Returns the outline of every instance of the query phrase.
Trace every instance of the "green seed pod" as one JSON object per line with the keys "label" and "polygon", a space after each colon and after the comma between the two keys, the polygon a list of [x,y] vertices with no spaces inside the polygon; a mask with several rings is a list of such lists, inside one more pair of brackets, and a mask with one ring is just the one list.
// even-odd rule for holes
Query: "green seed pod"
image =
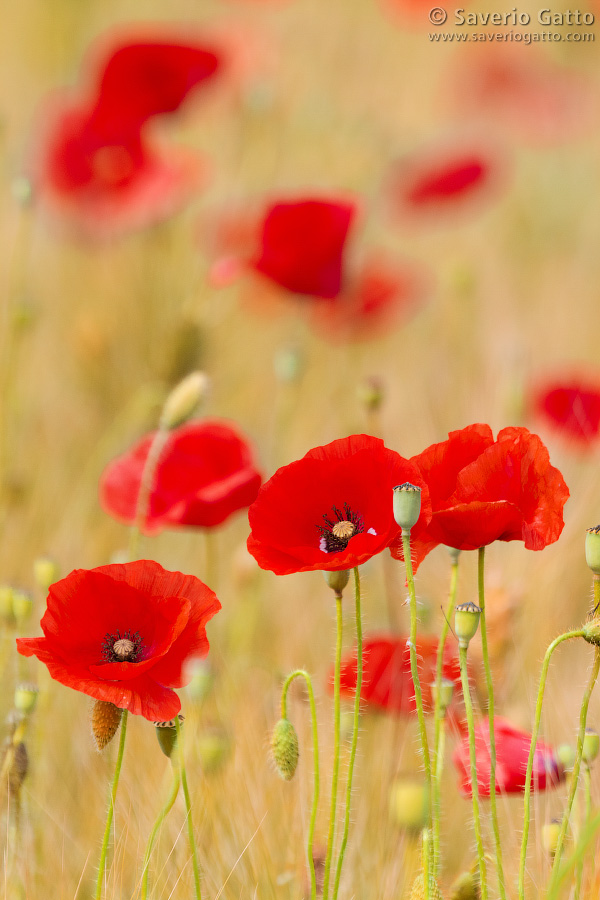
{"label": "green seed pod", "polygon": [[561,828],[561,823],[559,819],[555,819],[550,822],[545,823],[542,829],[542,844],[545,851],[553,858],[554,858],[558,845],[559,836]]}
{"label": "green seed pod", "polygon": [[340,570],[336,571],[324,571],[323,573],[325,580],[330,588],[333,590],[336,595],[340,596],[347,585],[349,581],[350,571],[348,570]]}
{"label": "green seed pod", "polygon": [[13,614],[17,624],[21,626],[26,623],[30,616],[33,608],[33,602],[31,596],[26,592],[22,590],[13,590],[12,599]]}
{"label": "green seed pod", "polygon": [[427,821],[428,813],[428,793],[426,785],[422,782],[412,777],[398,777],[393,782],[390,790],[389,801],[390,816],[395,825],[408,831],[419,832],[423,829]]}
{"label": "green seed pod", "polygon": [[572,771],[575,760],[576,753],[574,747],[568,744],[561,744],[557,749],[557,757],[561,765],[565,772]]}
{"label": "green seed pod", "polygon": [[[411,900],[425,900],[426,895],[424,874],[418,875],[413,884],[411,894]],[[442,894],[435,878],[431,873],[429,876],[429,896],[430,900],[443,900]]]}
{"label": "green seed pod", "polygon": [[171,392],[164,405],[160,422],[161,428],[171,430],[186,422],[194,413],[199,405],[207,396],[209,384],[209,379],[205,373],[197,371],[186,376]]}
{"label": "green seed pod", "polygon": [[31,714],[36,706],[39,690],[36,685],[29,683],[21,683],[15,687],[14,702],[14,706],[16,710],[27,715]]}
{"label": "green seed pod", "polygon": [[582,758],[588,765],[594,761],[600,751],[600,735],[594,729],[586,727],[583,744],[583,751]]}
{"label": "green seed pod", "polygon": [[[454,692],[455,684],[451,679],[443,677],[440,684],[440,698],[439,700],[441,713],[444,715],[452,700]],[[436,702],[437,688],[437,682],[432,682],[430,686],[434,703]]]}
{"label": "green seed pod", "polygon": [[274,728],[271,740],[271,749],[276,768],[281,778],[287,781],[292,780],[297,767],[299,755],[299,742],[295,728],[289,720],[281,718]]}
{"label": "green seed pod", "polygon": [[[166,721],[154,722],[157,738],[161,749],[165,756],[170,759],[177,744],[177,731],[175,718]],[[184,718],[182,714],[178,715],[180,726],[183,724]]]}
{"label": "green seed pod", "polygon": [[421,488],[407,482],[393,487],[393,512],[396,523],[401,527],[403,531],[410,531],[418,520],[421,509]]}
{"label": "green seed pod", "polygon": [[478,628],[481,611],[481,609],[473,603],[469,601],[455,607],[454,631],[459,642],[459,647],[464,649],[468,647],[469,643],[476,633]]}
{"label": "green seed pod", "polygon": [[49,558],[43,557],[38,557],[33,564],[33,574],[36,583],[45,594],[51,585],[59,579],[59,568],[55,561]]}
{"label": "green seed pod", "polygon": [[600,525],[586,529],[585,548],[585,556],[587,565],[595,575],[600,575]]}

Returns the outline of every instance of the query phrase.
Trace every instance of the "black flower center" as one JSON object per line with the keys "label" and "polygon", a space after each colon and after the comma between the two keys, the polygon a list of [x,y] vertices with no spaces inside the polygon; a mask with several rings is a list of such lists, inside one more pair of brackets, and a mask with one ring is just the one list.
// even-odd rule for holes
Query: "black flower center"
{"label": "black flower center", "polygon": [[321,533],[320,544],[320,549],[328,553],[338,552],[345,549],[353,536],[364,531],[364,522],[362,516],[352,510],[348,504],[344,503],[343,511],[336,506],[332,506],[332,514],[322,515],[326,524],[317,526]]}
{"label": "black flower center", "polygon": [[102,647],[102,657],[105,662],[137,662],[141,655],[143,648],[143,643],[139,632],[135,632],[127,631],[122,634],[118,631],[112,634],[107,632]]}

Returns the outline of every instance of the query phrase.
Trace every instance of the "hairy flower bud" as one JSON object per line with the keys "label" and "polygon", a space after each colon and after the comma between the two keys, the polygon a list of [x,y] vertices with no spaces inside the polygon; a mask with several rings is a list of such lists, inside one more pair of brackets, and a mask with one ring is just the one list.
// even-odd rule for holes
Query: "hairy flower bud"
{"label": "hairy flower bud", "polygon": [[295,728],[289,720],[281,718],[276,725],[272,733],[271,744],[272,756],[277,770],[282,779],[287,781],[291,780],[295,773],[299,756],[299,742]]}
{"label": "hairy flower bud", "polygon": [[170,430],[175,428],[187,421],[194,413],[200,403],[205,399],[208,392],[209,379],[204,372],[196,371],[185,377],[171,392],[167,398],[162,411],[160,423],[162,428]]}
{"label": "hairy flower bud", "polygon": [[92,732],[98,751],[102,751],[114,737],[121,721],[122,713],[122,709],[107,701],[99,700],[95,700],[92,708],[91,717],[91,724]]}
{"label": "hairy flower bud", "polygon": [[[423,874],[419,874],[415,880],[412,887],[411,900],[425,900],[426,895],[425,886],[425,879]],[[430,873],[429,878],[429,896],[430,900],[444,900],[436,880],[434,876]]]}
{"label": "hairy flower bud", "polygon": [[419,780],[409,777],[399,777],[393,782],[390,790],[389,803],[390,815],[393,821],[398,827],[415,832],[420,832],[427,822],[428,808],[428,793],[426,785]]}
{"label": "hairy flower bud", "polygon": [[418,487],[408,482],[393,487],[393,512],[396,523],[401,527],[403,531],[409,531],[418,521],[421,509],[421,488]]}

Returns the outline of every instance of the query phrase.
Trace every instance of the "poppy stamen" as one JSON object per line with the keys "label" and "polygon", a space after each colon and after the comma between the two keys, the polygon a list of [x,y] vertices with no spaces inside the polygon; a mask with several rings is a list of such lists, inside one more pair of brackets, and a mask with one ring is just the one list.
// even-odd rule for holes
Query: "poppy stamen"
{"label": "poppy stamen", "polygon": [[102,655],[105,662],[137,662],[143,648],[143,643],[139,632],[132,633],[131,631],[127,631],[123,634],[118,631],[113,634],[107,633],[105,640],[102,646]]}
{"label": "poppy stamen", "polygon": [[345,549],[353,536],[364,531],[364,522],[362,516],[352,510],[348,503],[344,503],[343,511],[336,506],[332,506],[333,516],[323,515],[323,519],[326,524],[317,526],[321,532],[320,549],[327,553],[338,552]]}

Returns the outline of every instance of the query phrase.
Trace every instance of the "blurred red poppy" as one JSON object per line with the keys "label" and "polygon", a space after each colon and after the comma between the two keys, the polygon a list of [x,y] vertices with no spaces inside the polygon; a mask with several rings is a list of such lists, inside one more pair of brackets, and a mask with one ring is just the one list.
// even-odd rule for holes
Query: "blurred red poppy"
{"label": "blurred red poppy", "polygon": [[170,719],[180,711],[181,704],[173,689],[187,684],[184,668],[188,659],[207,655],[206,624],[221,607],[214,593],[196,577],[166,570],[152,560],[140,560],[123,565],[109,565],[90,570],[77,570],[50,586],[46,611],[41,621],[43,638],[17,638],[17,650],[25,656],[35,656],[46,665],[52,678],[69,687],[153,721]]}
{"label": "blurred red poppy", "polygon": [[504,127],[526,142],[536,144],[571,140],[589,131],[596,119],[597,96],[593,85],[584,72],[558,64],[539,48],[513,42],[509,44],[495,42],[482,47],[473,47],[460,58],[453,77],[450,81],[454,94],[454,103],[462,112],[476,113],[487,119],[496,127]]}
{"label": "blurred red poppy", "polygon": [[[463,550],[473,550],[497,540],[522,540],[527,549],[540,550],[557,540],[564,526],[563,511],[569,492],[560,472],[550,464],[548,451],[538,436],[523,428],[504,428],[495,442],[489,425],[477,424],[449,434],[448,440],[431,446],[411,460],[418,468],[429,488],[432,506],[432,516],[429,523],[419,522],[411,532],[413,563],[416,568],[431,549],[440,544]],[[403,559],[401,541],[394,541],[391,553],[397,558]]]}
{"label": "blurred red poppy", "polygon": [[458,212],[476,211],[485,203],[495,198],[506,181],[506,160],[501,157],[497,146],[492,148],[478,140],[458,143],[441,143],[420,149],[394,164],[387,178],[385,188],[386,200],[392,216],[413,223],[418,219],[424,222],[437,221],[446,215],[454,222]]}
{"label": "blurred red poppy", "polygon": [[36,198],[47,213],[60,219],[83,235],[92,238],[105,238],[154,223],[172,214],[187,201],[202,180],[202,169],[198,160],[186,152],[171,149],[167,152],[143,139],[139,131],[124,129],[119,135],[113,127],[107,131],[94,115],[78,104],[64,100],[56,103],[54,108],[47,116],[45,126],[36,143],[35,156],[32,162],[32,177]]}
{"label": "blurred red poppy", "polygon": [[[495,793],[523,793],[525,789],[528,757],[530,751],[531,735],[514,728],[508,721],[500,717],[495,717],[495,738],[497,763],[495,773],[496,782]],[[553,749],[539,740],[536,745],[532,773],[531,786],[533,790],[544,790],[555,786],[564,779],[565,773]],[[478,790],[480,796],[490,797],[490,770],[489,729],[488,720],[479,723],[475,729],[475,744]],[[469,740],[466,736],[453,753],[453,761],[459,776],[459,789],[466,796],[472,796],[470,769]]]}
{"label": "blurred red poppy", "polygon": [[430,279],[425,271],[412,262],[392,260],[379,254],[369,257],[355,276],[348,279],[347,285],[334,300],[316,303],[313,308],[311,320],[317,330],[321,331],[330,339],[336,341],[356,341],[372,339],[406,323],[416,314],[425,302],[430,285]]}
{"label": "blurred red poppy", "polygon": [[291,292],[325,298],[334,298],[339,294],[342,283],[342,270],[344,251],[349,229],[356,212],[356,206],[349,202],[308,198],[298,201],[276,203],[267,210],[262,224],[261,249],[252,263],[255,270]]}
{"label": "blurred red poppy", "polygon": [[145,40],[141,30],[129,36],[111,37],[104,40],[101,53],[96,53],[97,58],[91,72],[95,91],[94,118],[105,128],[139,128],[153,116],[175,112],[179,109],[191,92],[218,72],[221,60],[215,48],[204,46],[194,41],[162,40],[151,34]]}
{"label": "blurred red poppy", "polygon": [[[378,635],[365,638],[363,643],[364,665],[361,698],[366,706],[404,715],[413,715],[416,711],[414,688],[411,672],[410,655],[407,636]],[[435,706],[431,685],[435,682],[438,639],[428,636],[418,636],[416,643],[419,675],[425,712],[432,712]],[[449,718],[457,723],[457,708],[461,695],[461,680],[459,662],[447,643],[444,648],[443,677],[454,683],[454,695],[448,711]],[[353,699],[356,688],[357,662],[355,651],[342,662],[340,685],[342,695]]]}
{"label": "blurred red poppy", "polygon": [[248,514],[252,532],[248,540],[248,549],[262,568],[271,570],[280,575],[309,570],[338,571],[358,566],[387,547],[399,532],[393,516],[393,486],[408,481],[422,488],[421,516],[426,522],[430,515],[428,491],[416,467],[385,446],[381,440],[367,435],[354,435],[311,450],[301,459],[279,469],[261,489]]}
{"label": "blurred red poppy", "polygon": [[[219,420],[192,421],[170,432],[156,469],[143,531],[148,534],[156,533],[165,528],[182,526],[211,528],[224,522],[238,510],[248,507],[256,499],[262,476],[255,467],[252,450],[247,439],[230,424]],[[122,522],[134,524],[141,480],[148,453],[155,434],[146,436],[125,454],[112,461],[105,470],[100,480],[100,501],[105,510]]]}
{"label": "blurred red poppy", "polygon": [[565,439],[585,447],[597,442],[600,435],[600,383],[577,378],[572,380],[550,383],[535,391],[532,401],[533,412],[542,418],[544,422]]}

